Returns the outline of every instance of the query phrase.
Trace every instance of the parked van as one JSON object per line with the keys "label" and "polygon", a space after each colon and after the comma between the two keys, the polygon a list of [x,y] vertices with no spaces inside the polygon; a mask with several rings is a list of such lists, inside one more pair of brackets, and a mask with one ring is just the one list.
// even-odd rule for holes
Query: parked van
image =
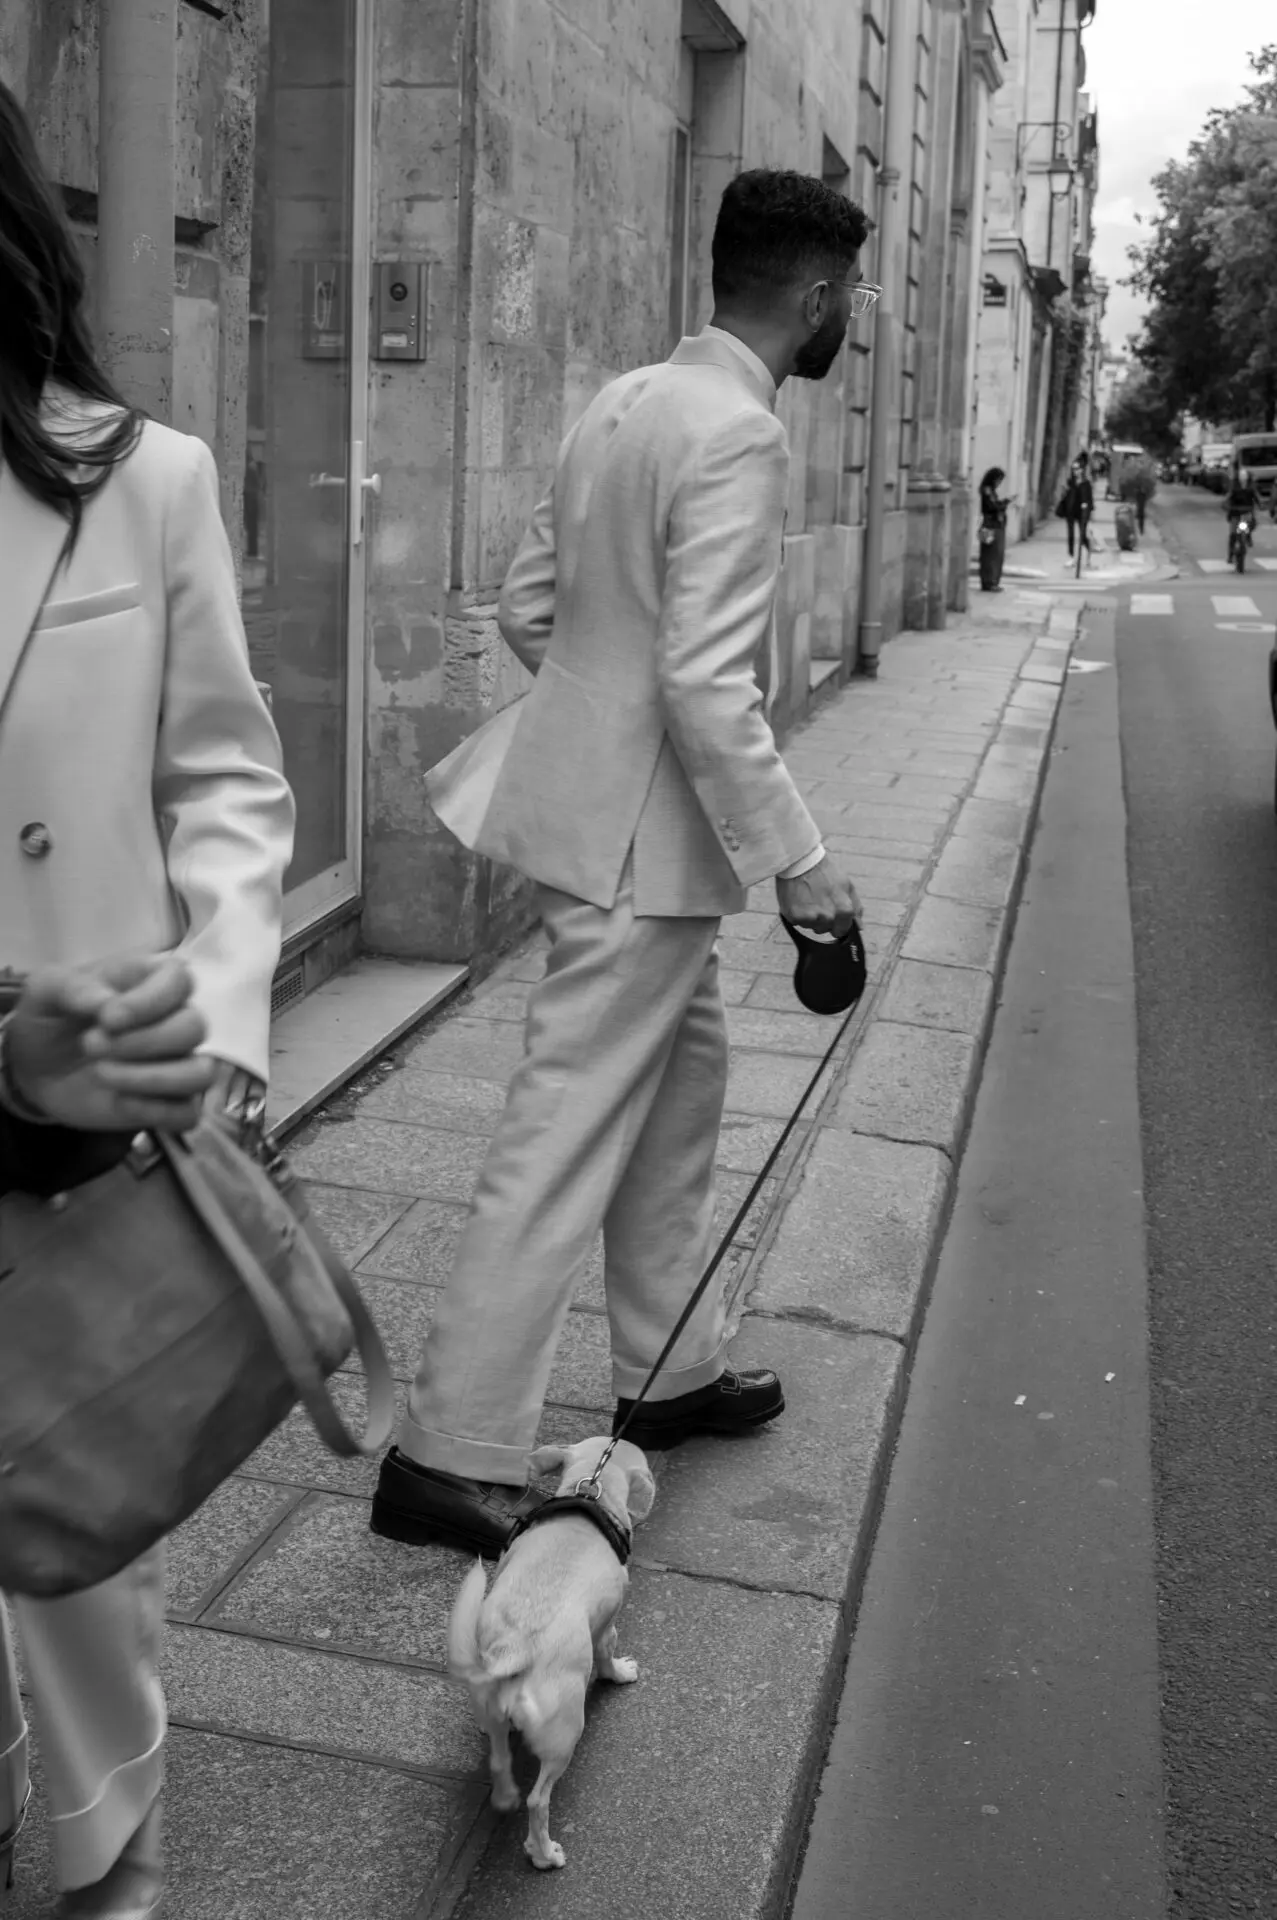
{"label": "parked van", "polygon": [[1257,493],[1261,500],[1269,501],[1277,478],[1277,432],[1242,434],[1235,436],[1232,447],[1232,463],[1248,469]]}

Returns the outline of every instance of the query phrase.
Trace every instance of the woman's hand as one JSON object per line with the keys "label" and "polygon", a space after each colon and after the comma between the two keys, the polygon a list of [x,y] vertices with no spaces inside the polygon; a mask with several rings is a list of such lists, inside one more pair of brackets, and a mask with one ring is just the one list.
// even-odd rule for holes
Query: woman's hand
{"label": "woman's hand", "polygon": [[206,1022],[191,1004],[192,982],[186,966],[173,956],[128,956],[78,969],[46,968],[31,976],[5,1031],[5,1070],[19,1101],[49,1121],[86,1131],[185,1130],[197,1123],[205,1093],[214,1078],[215,1063],[194,1052],[206,1037]]}

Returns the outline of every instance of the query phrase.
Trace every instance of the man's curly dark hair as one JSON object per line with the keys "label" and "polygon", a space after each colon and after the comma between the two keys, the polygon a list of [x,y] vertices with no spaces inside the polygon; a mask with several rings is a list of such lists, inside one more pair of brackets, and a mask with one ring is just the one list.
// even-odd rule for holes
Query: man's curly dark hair
{"label": "man's curly dark hair", "polygon": [[712,242],[713,290],[716,303],[752,303],[805,277],[838,279],[844,277],[867,239],[870,223],[863,209],[817,177],[792,171],[756,169],[740,173],[723,193]]}

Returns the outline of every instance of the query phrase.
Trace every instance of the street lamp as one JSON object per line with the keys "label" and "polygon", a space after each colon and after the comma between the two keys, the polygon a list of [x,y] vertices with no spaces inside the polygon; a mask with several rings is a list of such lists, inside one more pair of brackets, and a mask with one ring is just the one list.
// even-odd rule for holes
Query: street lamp
{"label": "street lamp", "polygon": [[1052,159],[1046,170],[1050,193],[1053,199],[1060,199],[1066,197],[1070,191],[1074,178],[1074,169],[1066,154],[1058,153]]}

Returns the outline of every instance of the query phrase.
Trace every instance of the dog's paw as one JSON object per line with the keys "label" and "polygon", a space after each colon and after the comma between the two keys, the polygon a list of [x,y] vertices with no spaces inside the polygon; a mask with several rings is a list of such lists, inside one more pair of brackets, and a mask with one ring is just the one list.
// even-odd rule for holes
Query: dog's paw
{"label": "dog's paw", "polygon": [[631,1684],[637,1681],[639,1674],[638,1662],[632,1657],[615,1657],[611,1663],[610,1680],[616,1684]]}
{"label": "dog's paw", "polygon": [[545,1871],[562,1868],[566,1865],[566,1856],[562,1846],[552,1840],[548,1840],[544,1857],[530,1839],[524,1841],[524,1849],[531,1862],[538,1870]]}

